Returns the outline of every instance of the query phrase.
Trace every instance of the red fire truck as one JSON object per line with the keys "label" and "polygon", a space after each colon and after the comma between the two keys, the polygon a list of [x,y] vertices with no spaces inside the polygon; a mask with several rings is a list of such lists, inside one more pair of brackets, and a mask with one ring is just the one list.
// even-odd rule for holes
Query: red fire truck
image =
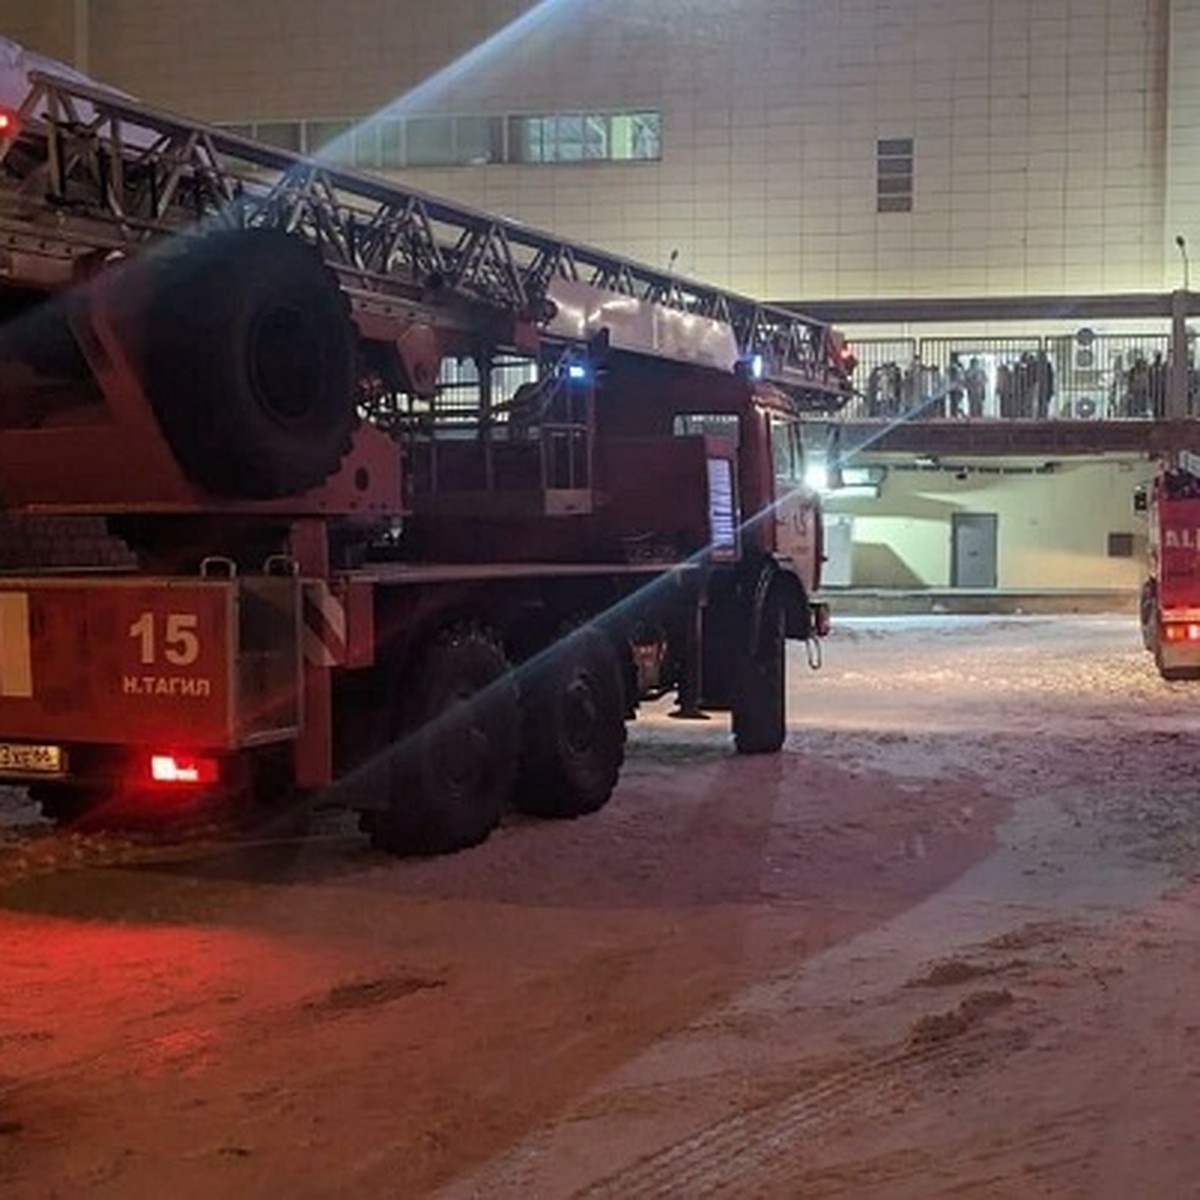
{"label": "red fire truck", "polygon": [[340,167],[303,158],[152,108],[75,78],[32,72],[28,97],[0,123],[0,498],[25,550],[0,562],[0,778],[27,782],[47,813],[63,820],[175,811],[214,797],[250,820],[323,802],[357,809],[376,844],[398,853],[441,853],[482,841],[510,807],[550,817],[576,817],[607,802],[624,758],[625,724],[643,699],[676,693],[681,714],[729,709],[738,752],[775,753],[784,741],[784,640],[822,637],[828,614],[815,600],[822,556],[819,499],[804,483],[804,418],[836,412],[850,394],[851,355],[826,325]]}
{"label": "red fire truck", "polygon": [[1200,457],[1184,451],[1135,496],[1135,506],[1148,514],[1147,578],[1141,591],[1140,616],[1144,644],[1153,654],[1160,674],[1167,680],[1200,680]]}

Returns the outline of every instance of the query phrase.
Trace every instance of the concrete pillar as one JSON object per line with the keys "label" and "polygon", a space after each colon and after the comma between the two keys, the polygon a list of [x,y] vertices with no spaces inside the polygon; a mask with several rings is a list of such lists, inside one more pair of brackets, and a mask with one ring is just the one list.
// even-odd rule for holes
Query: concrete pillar
{"label": "concrete pillar", "polygon": [[1185,290],[1177,290],[1172,293],[1172,316],[1170,357],[1165,416],[1169,419],[1181,419],[1188,416],[1189,354],[1187,331],[1187,317],[1189,313],[1191,293]]}

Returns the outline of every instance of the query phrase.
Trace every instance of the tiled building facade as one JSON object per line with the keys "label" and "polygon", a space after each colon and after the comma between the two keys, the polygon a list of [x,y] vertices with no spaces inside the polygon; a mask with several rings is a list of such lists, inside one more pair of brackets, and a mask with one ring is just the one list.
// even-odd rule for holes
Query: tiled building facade
{"label": "tiled building facade", "polygon": [[[1157,289],[1174,282],[1176,232],[1200,234],[1200,205],[1193,199],[1200,90],[1190,66],[1200,49],[1200,0],[670,0],[546,1],[532,6],[519,0],[294,0],[286,5],[240,0],[173,0],[168,11],[154,0],[8,0],[10,35],[85,62],[89,71],[153,102],[219,122],[355,121],[418,89],[394,111],[403,116],[465,117],[640,112],[661,114],[661,157],[638,161],[467,165],[407,172],[416,185],[656,263],[772,298],[1088,292]],[[911,142],[911,211],[881,211],[882,149]]]}

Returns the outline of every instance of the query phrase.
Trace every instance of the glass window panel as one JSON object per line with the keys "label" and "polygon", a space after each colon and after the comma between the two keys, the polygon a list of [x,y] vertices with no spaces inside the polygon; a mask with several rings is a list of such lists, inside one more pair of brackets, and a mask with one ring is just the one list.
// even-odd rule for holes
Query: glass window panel
{"label": "glass window panel", "polygon": [[404,121],[396,119],[381,119],[378,123],[379,153],[379,165],[384,168],[393,169],[402,168],[405,164]]}
{"label": "glass window panel", "polygon": [[330,162],[347,163],[352,159],[352,137],[353,123],[349,121],[310,121],[305,123],[305,149],[308,154],[317,155]]}
{"label": "glass window panel", "polygon": [[507,160],[515,162],[522,162],[529,160],[527,121],[524,117],[510,116],[507,121]]}
{"label": "glass window panel", "polygon": [[611,117],[610,128],[610,135],[611,157],[616,160],[627,160],[634,157],[633,149],[634,145],[634,123],[635,117],[631,114],[616,114]]}
{"label": "glass window panel", "polygon": [[879,157],[911,157],[913,152],[913,139],[891,139],[879,140],[877,144]]}
{"label": "glass window panel", "polygon": [[531,145],[533,149],[532,160],[542,162],[548,161],[552,158],[554,118],[533,118],[531,122]]}
{"label": "glass window panel", "polygon": [[569,114],[557,116],[555,134],[559,142],[582,142],[583,138],[584,118],[579,114]]}
{"label": "glass window panel", "polygon": [[[611,161],[661,158],[661,114],[654,112],[616,114],[603,113],[555,114],[532,117],[510,117],[508,123],[508,156],[511,162],[535,162]],[[488,124],[489,156],[485,161],[499,161],[504,150],[500,143],[502,129],[498,121],[491,119]],[[460,144],[460,161],[467,161],[462,152],[464,144]],[[471,141],[471,149],[479,149],[479,141]],[[484,138],[481,129],[471,137]]]}
{"label": "glass window panel", "polygon": [[912,176],[896,178],[882,178],[878,180],[877,189],[879,195],[912,194]]}
{"label": "glass window panel", "polygon": [[560,114],[556,116],[545,118],[545,130],[544,161],[580,161],[584,156],[584,120],[581,114]]}
{"label": "glass window panel", "polygon": [[786,490],[799,486],[803,479],[802,459],[794,423],[774,416],[770,419],[770,429],[772,452],[776,482]]}
{"label": "glass window panel", "polygon": [[609,117],[601,114],[588,114],[583,119],[582,139],[583,143],[583,157],[592,160],[609,158]]}
{"label": "glass window panel", "polygon": [[482,117],[460,117],[456,119],[456,161],[462,164],[478,164],[498,161],[500,123],[497,118]]}
{"label": "glass window panel", "polygon": [[355,127],[353,134],[353,166],[365,169],[377,168],[379,164],[379,130],[377,122],[369,121]]}
{"label": "glass window panel", "polygon": [[509,123],[509,151],[511,159],[518,162],[546,162],[546,144],[549,119],[541,117],[513,117]]}
{"label": "glass window panel", "polygon": [[258,140],[274,147],[298,153],[302,151],[301,124],[297,121],[260,123],[256,125],[256,136]]}
{"label": "glass window panel", "polygon": [[900,196],[878,196],[877,211],[881,213],[896,212],[912,212],[912,195]]}
{"label": "glass window panel", "polygon": [[630,157],[643,160],[657,160],[662,158],[661,114],[654,112],[632,114],[632,152]]}
{"label": "glass window panel", "polygon": [[407,126],[407,160],[409,165],[420,166],[432,166],[451,165],[455,162],[454,145],[454,119],[449,117],[419,117],[409,119]]}

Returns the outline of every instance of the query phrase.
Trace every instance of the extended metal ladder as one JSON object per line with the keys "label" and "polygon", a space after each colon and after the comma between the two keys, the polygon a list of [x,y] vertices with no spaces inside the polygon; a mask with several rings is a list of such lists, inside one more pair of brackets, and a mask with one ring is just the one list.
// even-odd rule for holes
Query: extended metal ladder
{"label": "extended metal ladder", "polygon": [[852,394],[835,330],[822,322],[660,270],[374,177],[258,143],[230,132],[155,109],[110,90],[43,73],[30,74],[31,90],[7,130],[0,126],[0,253],[67,267],[81,258],[124,252],[165,236],[216,227],[271,227],[300,236],[318,247],[356,306],[392,311],[406,305],[470,328],[519,319],[553,338],[554,289],[592,289],[729,327],[738,364],[779,385],[804,411],[835,412]]}

